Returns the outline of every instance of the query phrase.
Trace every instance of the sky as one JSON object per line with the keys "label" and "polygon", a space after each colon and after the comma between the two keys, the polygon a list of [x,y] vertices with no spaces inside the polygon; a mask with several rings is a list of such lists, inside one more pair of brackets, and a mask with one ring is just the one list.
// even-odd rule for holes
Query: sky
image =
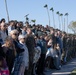
{"label": "sky", "polygon": [[[60,27],[59,26],[58,15],[55,13],[58,11],[61,13],[66,14],[64,13],[68,13],[69,14],[68,19],[68,23],[70,23],[72,21],[76,21],[76,0],[7,0],[8,11],[9,13],[10,20],[16,20],[25,22],[25,17],[24,16],[28,14],[29,14],[28,17],[30,22],[30,24],[32,19],[36,19],[36,24],[41,24],[45,26],[49,24],[48,22],[48,18],[47,11],[44,7],[45,3],[46,4],[48,5],[48,9],[51,9],[49,8],[53,7],[54,11],[55,23],[56,28]],[[7,16],[5,5],[5,0],[0,0],[0,19],[3,18],[5,18],[7,22]],[[52,12],[49,10],[50,19],[51,24],[49,25],[53,27],[54,25],[53,26],[53,21]],[[67,31],[67,26],[66,21],[67,21],[65,16],[63,16],[63,20],[65,17],[65,31]],[[70,33],[70,30],[69,31]]]}

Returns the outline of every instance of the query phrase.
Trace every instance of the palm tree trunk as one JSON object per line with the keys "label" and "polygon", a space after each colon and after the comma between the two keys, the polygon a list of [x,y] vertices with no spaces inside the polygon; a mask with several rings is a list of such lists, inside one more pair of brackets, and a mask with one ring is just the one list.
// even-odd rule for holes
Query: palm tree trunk
{"label": "palm tree trunk", "polygon": [[68,32],[68,14],[67,16],[67,34]]}
{"label": "palm tree trunk", "polygon": [[54,11],[52,11],[53,19],[53,23],[55,29],[55,20],[54,15]]}
{"label": "palm tree trunk", "polygon": [[58,15],[59,25],[59,29],[61,29],[60,18],[59,13]]}
{"label": "palm tree trunk", "polygon": [[62,27],[62,32],[63,30],[63,17],[61,15]]}
{"label": "palm tree trunk", "polygon": [[65,30],[65,17],[64,19],[64,32]]}
{"label": "palm tree trunk", "polygon": [[35,25],[35,22],[34,23]]}
{"label": "palm tree trunk", "polygon": [[5,4],[7,16],[8,21],[9,23],[9,15],[7,5],[7,1],[5,0]]}
{"label": "palm tree trunk", "polygon": [[49,23],[49,27],[50,25],[50,17],[48,9],[48,8],[47,6],[47,11]]}

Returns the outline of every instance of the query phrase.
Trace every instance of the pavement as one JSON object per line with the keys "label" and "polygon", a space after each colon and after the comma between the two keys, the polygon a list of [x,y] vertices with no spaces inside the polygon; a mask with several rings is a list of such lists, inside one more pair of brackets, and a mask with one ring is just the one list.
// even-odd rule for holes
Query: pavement
{"label": "pavement", "polygon": [[74,58],[66,64],[62,66],[60,70],[54,70],[56,69],[52,70],[52,69],[49,71],[45,72],[45,75],[70,75],[73,70],[76,69],[76,58]]}

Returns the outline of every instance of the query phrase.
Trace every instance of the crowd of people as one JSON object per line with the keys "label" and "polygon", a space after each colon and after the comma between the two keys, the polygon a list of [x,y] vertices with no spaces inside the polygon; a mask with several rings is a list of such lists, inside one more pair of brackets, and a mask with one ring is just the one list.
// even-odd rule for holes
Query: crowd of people
{"label": "crowd of people", "polygon": [[19,22],[15,20],[8,21],[10,22],[8,23],[7,24],[4,18],[0,20],[0,75],[45,75],[44,72],[45,70],[46,72],[46,68],[51,69],[53,69],[60,70],[64,64],[65,64],[70,60],[76,56],[76,35],[72,34],[69,34],[65,32],[61,31],[58,29],[54,29],[54,28],[47,25],[46,26],[45,28],[44,26],[37,24],[39,25],[30,25],[27,21],[25,25],[24,26],[23,22]]}

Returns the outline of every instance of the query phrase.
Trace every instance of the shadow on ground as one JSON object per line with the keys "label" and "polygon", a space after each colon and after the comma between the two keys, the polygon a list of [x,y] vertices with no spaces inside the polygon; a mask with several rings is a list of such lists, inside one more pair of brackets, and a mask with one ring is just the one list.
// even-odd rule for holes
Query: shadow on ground
{"label": "shadow on ground", "polygon": [[[49,72],[45,72],[46,75],[70,75],[73,70],[76,69],[76,58],[73,59],[65,65],[62,66],[61,70],[50,70]],[[74,72],[73,75],[76,75]]]}

